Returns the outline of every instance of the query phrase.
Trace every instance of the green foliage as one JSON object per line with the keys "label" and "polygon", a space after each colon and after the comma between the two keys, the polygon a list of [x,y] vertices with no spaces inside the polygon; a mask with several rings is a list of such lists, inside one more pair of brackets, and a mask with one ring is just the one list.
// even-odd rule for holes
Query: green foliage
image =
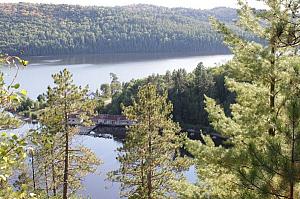
{"label": "green foliage", "polygon": [[19,112],[25,111],[29,111],[32,107],[33,109],[34,103],[34,101],[27,97],[28,98],[23,98],[20,104],[17,108],[16,110]]}
{"label": "green foliage", "polygon": [[230,107],[232,113],[228,116],[216,100],[206,97],[206,106],[211,124],[215,130],[223,135],[231,137],[228,141],[233,147],[228,149],[214,146],[211,140],[205,139],[206,145],[193,141],[187,143],[189,150],[195,157],[199,179],[198,183],[190,186],[186,185],[187,190],[180,191],[183,199],[189,194],[188,198],[243,198],[247,199],[264,198],[287,198],[291,199],[299,198],[300,181],[298,177],[299,167],[298,161],[299,147],[299,80],[299,70],[300,60],[297,51],[294,46],[299,45],[298,37],[300,32],[295,32],[292,37],[285,33],[290,32],[291,24],[295,25],[294,29],[299,29],[298,18],[293,17],[292,12],[299,13],[299,6],[293,8],[295,1],[291,1],[290,5],[286,5],[286,1],[265,1],[269,9],[254,13],[243,1],[239,1],[241,7],[239,25],[267,42],[265,46],[254,42],[247,41],[239,37],[225,25],[215,20],[213,22],[215,27],[224,34],[225,43],[228,44],[234,54],[234,58],[222,68],[226,75],[226,85],[230,91],[236,93],[236,100]]}
{"label": "green foliage", "polygon": [[180,123],[182,127],[190,128],[188,127],[209,128],[209,123],[207,113],[204,109],[205,108],[204,99],[204,94],[215,98],[226,108],[226,114],[229,114],[229,104],[234,101],[234,94],[230,93],[224,85],[224,75],[215,74],[212,69],[205,68],[202,63],[199,63],[195,70],[191,73],[188,73],[183,69],[171,72],[167,71],[165,75],[153,75],[143,79],[133,80],[123,85],[122,91],[120,94],[113,96],[112,103],[107,105],[103,111],[114,114],[121,114],[121,109],[120,104],[128,105],[132,105],[134,96],[136,97],[139,87],[149,83],[157,85],[160,91],[164,89],[168,91],[168,99],[172,102],[173,106],[172,114],[174,120]]}
{"label": "green foliage", "polygon": [[48,196],[52,196],[62,198],[71,197],[77,190],[81,188],[81,179],[89,173],[95,172],[97,167],[100,163],[93,152],[85,147],[71,144],[76,138],[80,126],[69,123],[70,119],[77,119],[82,123],[79,125],[91,125],[90,117],[94,115],[95,105],[95,100],[89,99],[87,87],[83,88],[74,85],[72,75],[68,70],[65,69],[56,74],[52,75],[55,84],[54,88],[48,87],[48,91],[46,96],[40,96],[39,101],[46,101],[46,106],[38,118],[42,126],[41,132],[35,132],[32,137],[32,141],[35,145],[34,149],[36,152],[34,156],[35,163],[32,167],[38,175],[36,179],[37,189]]}
{"label": "green foliage", "polygon": [[121,91],[122,87],[121,83],[120,83],[116,74],[112,73],[110,73],[111,82],[110,85],[110,89],[111,93],[110,96],[113,96],[117,94]]}
{"label": "green foliage", "polygon": [[103,100],[104,99],[99,98],[97,100],[96,98],[96,103],[95,112],[99,114],[102,113],[103,109],[104,109],[105,103]]}
{"label": "green foliage", "polygon": [[169,198],[173,193],[173,185],[174,181],[183,178],[180,169],[187,167],[187,161],[179,157],[179,150],[183,144],[184,136],[180,135],[180,128],[178,124],[173,122],[171,117],[172,105],[167,99],[167,93],[160,95],[157,91],[156,86],[148,84],[140,88],[132,106],[125,107],[123,113],[129,120],[137,122],[132,126],[128,127],[128,133],[124,145],[118,149],[119,152],[118,159],[121,164],[120,168],[112,173],[110,177],[112,180],[121,182],[122,190],[122,195],[131,198]]}
{"label": "green foliage", "polygon": [[[20,102],[26,92],[21,90],[19,90],[20,86],[19,84],[14,82],[14,80],[8,84],[4,83],[4,78],[2,72],[0,75],[0,129],[1,133],[0,138],[0,198],[35,198],[35,194],[29,192],[31,191],[29,180],[28,178],[24,179],[24,172],[22,169],[24,168],[26,155],[25,148],[27,144],[25,138],[21,138],[15,134],[3,132],[13,128],[17,128],[21,123],[18,119],[8,112],[8,110],[13,110]],[[20,67],[19,64],[26,65],[28,62],[17,57],[10,56],[6,55],[0,55],[0,64],[3,65],[5,64],[9,66]],[[17,181],[13,180],[18,177]]]}
{"label": "green foliage", "polygon": [[23,162],[26,156],[26,154],[24,148],[26,146],[26,142],[22,139],[18,138],[18,136],[13,134],[8,135],[7,133],[3,132],[2,133],[0,139],[1,140],[0,147],[0,186],[2,191],[0,191],[0,196],[5,193],[5,189],[9,182],[8,183],[9,178],[13,173],[14,169],[17,169]]}
{"label": "green foliage", "polygon": [[227,48],[223,45],[220,37],[210,26],[208,20],[209,16],[214,16],[230,25],[236,18],[236,10],[228,8],[219,8],[208,10],[198,10],[183,8],[169,8],[146,5],[136,5],[120,7],[87,7],[68,5],[17,3],[19,4],[0,4],[0,34],[2,37],[0,44],[0,52],[4,52],[12,54],[18,54],[17,49],[22,49],[28,55],[52,55],[88,53],[121,53],[146,52],[150,53],[165,52],[193,52],[205,54],[214,53],[224,53],[228,52]]}
{"label": "green foliage", "polygon": [[111,89],[110,84],[102,84],[100,88],[102,96],[105,98],[107,98],[111,97]]}

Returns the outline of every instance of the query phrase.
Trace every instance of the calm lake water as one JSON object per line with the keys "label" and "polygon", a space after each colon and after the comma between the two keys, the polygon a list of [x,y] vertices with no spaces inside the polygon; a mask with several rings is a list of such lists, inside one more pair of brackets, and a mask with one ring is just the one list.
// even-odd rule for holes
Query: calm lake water
{"label": "calm lake water", "polygon": [[[176,69],[183,68],[190,72],[196,67],[199,62],[203,62],[205,66],[210,67],[223,63],[230,59],[232,55],[195,56],[183,57],[175,57],[175,54],[169,55],[159,56],[155,54],[151,55],[121,54],[123,55],[111,55],[101,56],[97,55],[56,57],[31,57],[27,58],[30,62],[29,66],[23,69],[20,69],[16,82],[20,83],[22,88],[26,89],[30,98],[35,98],[40,94],[46,91],[48,85],[53,85],[51,74],[56,73],[65,68],[68,68],[73,74],[74,82],[79,85],[89,85],[91,90],[95,90],[100,87],[101,84],[110,82],[110,73],[116,73],[121,82],[128,81],[132,79],[141,78],[153,74],[163,74],[168,70],[172,71]],[[10,69],[4,68],[3,71],[5,74],[7,79],[11,79],[15,74],[15,69]]]}
{"label": "calm lake water", "polygon": [[[52,81],[51,74],[56,73],[67,67],[73,74],[74,82],[79,85],[83,86],[88,84],[91,90],[99,88],[102,83],[109,83],[109,73],[116,73],[121,82],[128,81],[132,79],[141,78],[153,74],[163,74],[168,70],[173,70],[183,68],[190,72],[195,69],[199,62],[203,62],[205,66],[210,67],[221,64],[231,59],[232,55],[193,56],[158,54],[123,54],[121,55],[96,55],[53,57],[30,57],[26,59],[30,61],[29,66],[19,71],[16,81],[21,84],[21,88],[27,89],[29,98],[35,98],[40,94],[46,91],[48,85],[53,85]],[[81,192],[85,196],[89,196],[93,199],[103,198],[108,199],[116,199],[120,198],[119,194],[120,186],[118,183],[113,183],[106,180],[106,172],[117,169],[119,164],[116,158],[116,149],[122,144],[112,139],[97,138],[86,136],[78,136],[76,140],[76,144],[81,144],[93,150],[104,163],[98,169],[97,174],[90,174],[84,179],[85,190]],[[14,76],[16,69],[3,68],[6,80],[10,81]],[[191,182],[195,181],[194,168],[191,168],[186,175]],[[28,125],[23,127],[20,133],[31,126]]]}

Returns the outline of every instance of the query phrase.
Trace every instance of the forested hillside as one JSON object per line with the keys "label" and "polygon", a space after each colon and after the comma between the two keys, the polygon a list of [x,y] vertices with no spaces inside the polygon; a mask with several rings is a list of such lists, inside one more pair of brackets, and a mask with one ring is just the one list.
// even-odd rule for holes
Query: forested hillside
{"label": "forested hillside", "polygon": [[232,24],[237,17],[236,10],[227,8],[217,8],[209,10],[200,10],[181,8],[169,8],[146,5],[136,5],[120,7],[87,7],[67,5],[34,4],[22,3],[16,4],[0,4],[0,52],[12,54],[17,54],[23,50],[26,55],[49,55],[83,53],[106,53],[139,52],[195,52],[203,54],[218,53],[223,53],[228,52],[226,47],[222,44],[222,40],[212,28],[209,23],[209,16],[214,16],[220,20],[228,24]]}

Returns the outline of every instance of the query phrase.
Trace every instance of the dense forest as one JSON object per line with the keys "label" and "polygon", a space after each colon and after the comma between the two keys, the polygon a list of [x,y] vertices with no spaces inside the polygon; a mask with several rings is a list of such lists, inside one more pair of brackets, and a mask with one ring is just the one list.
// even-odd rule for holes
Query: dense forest
{"label": "dense forest", "polygon": [[[236,96],[226,88],[225,84],[224,75],[218,72],[217,68],[206,69],[200,62],[193,72],[189,73],[182,69],[172,71],[168,71],[163,75],[152,75],[144,79],[132,80],[121,85],[116,89],[115,83],[107,84],[102,85],[100,91],[104,98],[109,96],[112,97],[112,102],[101,109],[99,112],[113,114],[122,114],[122,106],[127,106],[132,105],[134,97],[136,96],[140,87],[150,83],[157,86],[158,90],[161,92],[168,91],[168,99],[173,103],[173,109],[172,113],[174,121],[179,122],[182,128],[186,129],[190,128],[195,129],[204,129],[208,131],[212,130],[209,124],[208,115],[205,109],[205,102],[204,95],[215,98],[226,110],[226,114],[229,115],[230,113],[229,105],[233,103]],[[113,94],[112,94],[106,90],[114,90]]]}
{"label": "dense forest", "polygon": [[136,5],[120,7],[87,7],[67,5],[34,4],[24,3],[17,4],[0,4],[0,52],[11,54],[18,54],[23,50],[25,55],[49,55],[68,54],[91,53],[112,53],[145,52],[149,53],[156,52],[194,52],[202,54],[223,53],[229,53],[228,48],[223,45],[221,37],[211,27],[208,17],[212,16],[232,26],[237,17],[236,9],[224,8],[217,8],[209,10],[199,10],[183,8],[169,8],[146,5]]}

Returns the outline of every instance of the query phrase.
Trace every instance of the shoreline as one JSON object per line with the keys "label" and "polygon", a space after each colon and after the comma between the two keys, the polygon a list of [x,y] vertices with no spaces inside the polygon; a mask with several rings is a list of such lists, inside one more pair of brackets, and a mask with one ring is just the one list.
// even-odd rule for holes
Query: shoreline
{"label": "shoreline", "polygon": [[178,53],[171,52],[167,53],[116,53],[94,54],[82,54],[60,55],[38,56],[25,56],[21,58],[29,61],[29,66],[33,64],[33,65],[42,63],[46,65],[50,65],[59,64],[63,65],[65,64],[69,65],[72,64],[99,64],[99,60],[101,60],[101,63],[106,64],[133,62],[145,61],[162,60],[177,58],[205,57],[208,56],[232,55],[230,52],[226,53]]}

